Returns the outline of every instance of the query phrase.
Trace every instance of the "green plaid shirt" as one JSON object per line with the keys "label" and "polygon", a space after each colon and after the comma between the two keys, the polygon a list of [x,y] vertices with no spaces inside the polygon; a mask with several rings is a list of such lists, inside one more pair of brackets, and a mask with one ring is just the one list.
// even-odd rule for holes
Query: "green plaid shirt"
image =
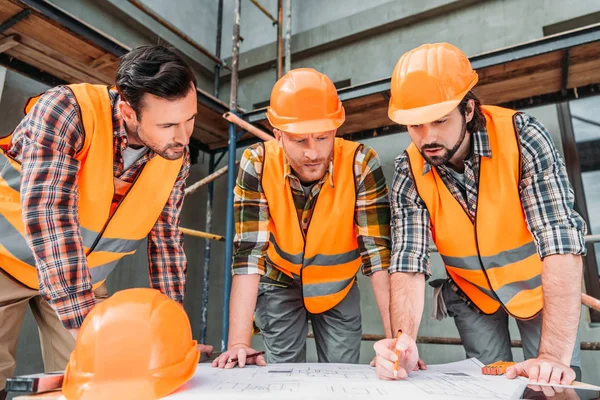
{"label": "green plaid shirt", "polygon": [[[266,261],[266,251],[269,245],[269,206],[261,184],[261,174],[264,157],[264,148],[260,143],[247,148],[242,157],[236,185],[234,206],[235,210],[236,232],[234,243],[234,256],[232,274],[256,274],[265,275],[277,281],[285,282],[290,279]],[[390,254],[390,213],[387,187],[379,158],[373,149],[363,145],[356,153],[354,163],[354,174],[356,181],[357,195],[355,211],[355,219],[358,235],[358,242],[362,260],[362,272],[367,276],[377,271],[388,269]],[[290,166],[286,163],[286,179],[289,179],[293,197],[301,227],[306,232],[321,189],[324,184],[329,184],[331,171],[327,172],[321,180],[314,185],[306,197],[299,179],[294,175]]]}

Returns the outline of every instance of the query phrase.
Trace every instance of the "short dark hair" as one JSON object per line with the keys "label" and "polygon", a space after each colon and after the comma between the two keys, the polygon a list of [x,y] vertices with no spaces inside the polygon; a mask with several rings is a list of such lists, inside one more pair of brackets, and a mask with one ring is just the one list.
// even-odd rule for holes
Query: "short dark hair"
{"label": "short dark hair", "polygon": [[119,63],[116,75],[116,87],[120,94],[122,99],[128,102],[140,118],[140,112],[143,107],[143,96],[147,93],[169,100],[175,100],[185,97],[189,92],[191,82],[196,88],[197,84],[195,75],[192,69],[174,49],[161,45],[143,45],[133,49],[121,57]]}
{"label": "short dark hair", "polygon": [[470,90],[467,94],[459,104],[458,108],[464,119],[467,111],[468,100],[474,100],[474,113],[473,117],[470,122],[467,123],[467,132],[474,133],[481,130],[486,127],[486,120],[481,107],[481,102],[479,98]]}

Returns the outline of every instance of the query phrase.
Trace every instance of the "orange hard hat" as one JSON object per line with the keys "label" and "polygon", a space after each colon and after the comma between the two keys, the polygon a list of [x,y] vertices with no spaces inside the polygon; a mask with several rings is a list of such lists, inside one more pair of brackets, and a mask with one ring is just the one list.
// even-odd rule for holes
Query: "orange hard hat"
{"label": "orange hard hat", "polygon": [[277,81],[272,90],[270,101],[270,105],[267,110],[267,118],[273,127],[286,132],[299,134],[318,133],[336,129],[342,125],[345,119],[345,113],[341,102],[338,97],[336,88],[330,79],[325,75],[311,68],[300,68],[292,70]]}
{"label": "orange hard hat", "polygon": [[94,307],[83,322],[77,338],[75,349],[71,354],[66,370],[62,390],[67,400],[134,399],[157,399],[173,392],[193,376],[200,356],[196,341],[192,340],[190,323],[186,313],[181,305],[154,289],[138,288],[121,291]]}
{"label": "orange hard hat", "polygon": [[388,111],[389,118],[399,124],[406,125],[416,125],[428,123],[441,118],[451,112],[474,86],[478,81],[478,75],[472,68],[467,56],[459,49],[449,43],[436,43],[423,45],[407,52],[399,60],[394,69],[391,80],[391,96]]}

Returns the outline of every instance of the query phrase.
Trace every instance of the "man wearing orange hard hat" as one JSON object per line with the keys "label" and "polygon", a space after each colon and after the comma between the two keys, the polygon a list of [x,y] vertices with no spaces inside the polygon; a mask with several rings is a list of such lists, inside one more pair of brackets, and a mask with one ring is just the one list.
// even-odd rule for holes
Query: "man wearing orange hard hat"
{"label": "man wearing orange hard hat", "polygon": [[482,105],[472,90],[479,79],[462,50],[446,43],[424,45],[403,54],[392,74],[389,118],[406,127],[413,143],[397,159],[391,197],[393,246],[389,271],[391,275],[391,328],[403,330],[403,341],[385,340],[376,343],[378,377],[385,379],[406,376],[407,370],[394,375],[395,349],[406,350],[400,357],[408,357],[416,348],[414,344],[424,307],[425,280],[431,275],[429,267],[429,239],[431,235],[444,263],[448,279],[436,283],[435,303],[440,305],[440,318],[446,314],[453,316],[468,357],[476,357],[483,363],[512,360],[508,320],[511,315],[519,328],[525,360],[506,371],[509,379],[519,375],[529,376],[531,382],[570,383],[580,372],[578,332],[585,226],[583,219],[574,210],[574,197],[563,162],[546,129],[532,116],[509,109]]}
{"label": "man wearing orange hard hat", "polygon": [[[306,342],[309,319],[314,332],[319,362],[358,363],[361,340],[361,324],[360,301],[356,277],[359,270],[370,277],[387,336],[391,335],[389,328],[389,277],[386,271],[389,264],[389,207],[387,187],[380,162],[374,150],[361,144],[336,138],[336,131],[344,123],[345,113],[334,86],[329,78],[313,69],[303,68],[290,71],[274,85],[267,114],[268,120],[274,128],[275,140],[254,145],[244,151],[235,190],[236,234],[230,312],[229,349],[212,365],[224,368],[246,365],[246,356],[255,352],[251,347],[252,319],[256,308],[256,324],[261,330],[266,350],[266,362],[273,363],[306,361]],[[265,364],[265,359],[261,356],[248,359],[248,363]]]}

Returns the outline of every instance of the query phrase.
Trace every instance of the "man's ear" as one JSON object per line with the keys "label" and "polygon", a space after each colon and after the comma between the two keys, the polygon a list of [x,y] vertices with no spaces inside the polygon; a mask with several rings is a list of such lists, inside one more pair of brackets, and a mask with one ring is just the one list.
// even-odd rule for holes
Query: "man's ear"
{"label": "man's ear", "polygon": [[118,106],[122,117],[128,126],[136,126],[137,124],[137,117],[136,113],[129,103],[125,101],[121,101]]}
{"label": "man's ear", "polygon": [[470,123],[474,116],[475,107],[475,103],[474,100],[470,99],[467,101],[467,105],[465,111],[465,119],[466,123]]}
{"label": "man's ear", "polygon": [[282,148],[283,148],[283,132],[278,129],[274,128],[273,131],[275,138],[278,142],[279,147]]}

